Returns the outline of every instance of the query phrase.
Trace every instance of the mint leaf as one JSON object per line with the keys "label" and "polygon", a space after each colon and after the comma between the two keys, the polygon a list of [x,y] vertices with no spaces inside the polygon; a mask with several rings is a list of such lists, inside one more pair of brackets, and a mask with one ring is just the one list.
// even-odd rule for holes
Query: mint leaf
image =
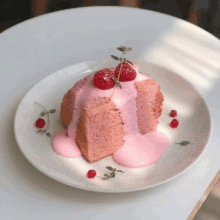
{"label": "mint leaf", "polygon": [[109,55],[114,59],[116,60],[120,60],[117,56],[113,55]]}
{"label": "mint leaf", "polygon": [[132,65],[134,64],[131,62],[132,61],[127,60],[125,61],[129,63]]}
{"label": "mint leaf", "polygon": [[113,171],[111,174],[112,179],[113,178],[115,177],[115,173]]}
{"label": "mint leaf", "polygon": [[45,134],[49,137],[51,137],[51,134],[49,133]]}
{"label": "mint leaf", "polygon": [[189,144],[191,142],[187,141],[183,141],[181,142],[176,144],[182,145],[180,146],[185,146]]}
{"label": "mint leaf", "polygon": [[121,172],[123,173],[125,172],[121,170],[117,170],[117,172]]}
{"label": "mint leaf", "polygon": [[48,112],[50,113],[55,113],[56,111],[56,109],[53,109]]}
{"label": "mint leaf", "polygon": [[125,46],[124,46],[117,47],[118,50],[122,52],[125,52],[126,51],[126,47]]}
{"label": "mint leaf", "polygon": [[111,171],[113,171],[113,168],[110,166],[106,166],[106,170],[107,169]]}
{"label": "mint leaf", "polygon": [[128,52],[132,50],[132,47],[126,47],[126,51]]}
{"label": "mint leaf", "polygon": [[115,86],[118,88],[122,89],[122,85],[121,84],[117,79],[113,79],[115,82]]}

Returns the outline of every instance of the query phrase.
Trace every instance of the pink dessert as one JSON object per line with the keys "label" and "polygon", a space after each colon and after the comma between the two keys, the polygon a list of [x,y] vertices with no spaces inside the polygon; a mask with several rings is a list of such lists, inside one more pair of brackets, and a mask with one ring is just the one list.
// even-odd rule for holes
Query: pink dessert
{"label": "pink dessert", "polygon": [[[165,134],[157,131],[158,120],[162,112],[162,107],[164,98],[156,81],[145,74],[138,71],[138,67],[131,64],[132,70],[123,69],[120,77],[124,80],[119,83],[122,88],[110,88],[115,84],[110,77],[110,81],[104,76],[111,77],[111,70],[114,76],[114,69],[106,69],[98,75],[92,74],[77,82],[64,96],[62,101],[60,115],[61,123],[66,130],[61,130],[55,134],[52,140],[52,144],[54,151],[63,156],[70,157],[79,157],[81,152],[86,159],[91,162],[97,161],[112,154],[116,163],[128,167],[143,167],[157,162],[169,147],[169,141]],[[130,78],[126,82],[126,74],[130,74]],[[131,67],[127,64],[123,66]],[[66,140],[62,139],[65,135]],[[116,67],[118,72],[120,68]],[[102,73],[104,77],[102,80]],[[94,79],[96,80],[94,86]]]}
{"label": "pink dessert", "polygon": [[137,72],[137,76],[136,79],[130,82],[122,82],[121,84],[123,89],[116,89],[112,99],[109,98],[112,92],[112,89],[104,91],[94,87],[93,82],[93,75],[88,76],[78,82],[65,94],[62,102],[60,115],[62,124],[67,128],[70,137],[74,138],[74,134],[70,131],[73,129],[76,130],[76,142],[85,157],[92,162],[98,160],[114,153],[124,144],[124,136],[132,131],[138,130],[142,135],[156,130],[158,123],[158,119],[162,111],[161,107],[163,102],[163,96],[160,90],[159,86],[155,80],[149,78],[145,75]]}

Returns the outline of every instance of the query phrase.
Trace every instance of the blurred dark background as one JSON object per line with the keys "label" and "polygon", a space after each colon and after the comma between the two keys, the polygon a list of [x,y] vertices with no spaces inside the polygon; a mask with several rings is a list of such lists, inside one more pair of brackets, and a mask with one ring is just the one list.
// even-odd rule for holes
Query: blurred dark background
{"label": "blurred dark background", "polygon": [[[218,25],[215,25],[214,22],[216,15],[218,11],[218,0],[20,0],[22,1],[14,0],[1,0],[0,7],[0,32],[1,32],[12,26],[28,19],[48,13],[70,8],[90,6],[122,6],[137,7],[151,10],[160,12],[174,16],[182,19],[187,20],[203,28],[218,37],[219,31]],[[220,22],[220,16],[219,19]]]}

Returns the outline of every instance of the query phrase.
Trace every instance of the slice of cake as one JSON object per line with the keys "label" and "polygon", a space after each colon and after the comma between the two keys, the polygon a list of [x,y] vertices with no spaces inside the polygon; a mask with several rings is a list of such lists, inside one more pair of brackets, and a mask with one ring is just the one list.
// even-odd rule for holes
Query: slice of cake
{"label": "slice of cake", "polygon": [[94,100],[87,102],[81,114],[77,124],[76,141],[77,145],[80,147],[81,151],[86,158],[91,162],[99,160],[107,156],[112,154],[118,150],[124,143],[123,139],[124,135],[124,124],[120,115],[119,111],[114,104],[109,98],[105,97],[106,98],[98,98]]}

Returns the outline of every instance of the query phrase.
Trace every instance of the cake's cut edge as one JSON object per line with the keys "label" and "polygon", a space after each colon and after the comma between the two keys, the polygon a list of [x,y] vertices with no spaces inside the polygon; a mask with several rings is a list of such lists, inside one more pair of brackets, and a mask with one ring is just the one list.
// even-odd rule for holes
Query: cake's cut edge
{"label": "cake's cut edge", "polygon": [[151,132],[156,131],[159,120],[158,120],[162,112],[162,108],[164,97],[160,90],[160,88],[157,82],[153,79],[148,79],[143,81],[135,83],[135,87],[137,91],[136,103],[137,109],[137,116],[139,132],[143,135],[148,133]]}
{"label": "cake's cut edge", "polygon": [[124,124],[120,115],[120,112],[116,108],[115,104],[107,97],[102,98],[97,98],[93,100],[86,103],[83,111],[81,114],[77,124],[76,142],[84,156],[86,157],[88,161],[92,162],[96,161],[113,154],[115,152],[124,144]]}

